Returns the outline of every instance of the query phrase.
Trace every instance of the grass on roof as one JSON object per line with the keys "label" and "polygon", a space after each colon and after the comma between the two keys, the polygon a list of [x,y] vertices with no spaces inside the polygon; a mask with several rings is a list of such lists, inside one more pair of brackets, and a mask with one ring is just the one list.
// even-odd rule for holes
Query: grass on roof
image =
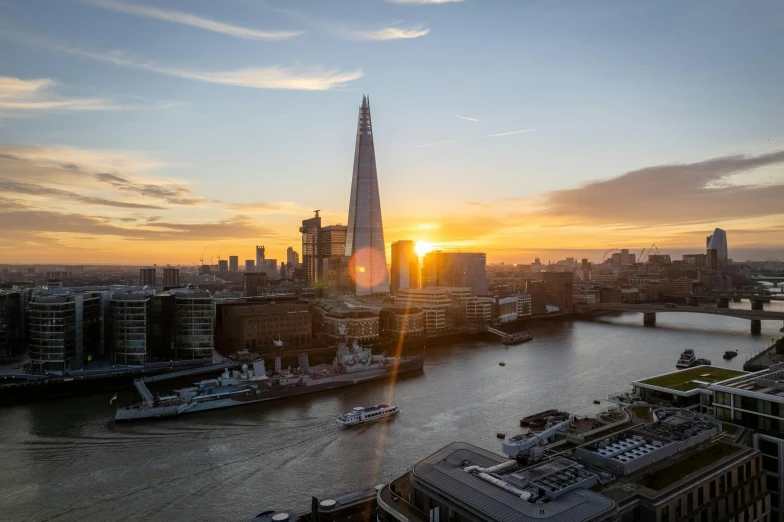
{"label": "grass on roof", "polygon": [[621,424],[605,430],[598,433],[589,435],[584,437],[584,442],[589,442],[610,436],[611,435],[634,426],[634,424],[631,420]]}
{"label": "grass on roof", "polygon": [[666,488],[682,479],[706,466],[711,465],[723,458],[731,455],[740,450],[740,447],[721,443],[713,443],[691,455],[659,470],[641,477],[636,482],[641,486],[658,491]]}
{"label": "grass on roof", "polygon": [[709,383],[713,383],[739,376],[745,374],[742,371],[708,366],[700,366],[691,368],[656,377],[645,379],[639,382],[643,383],[679,391],[687,391],[695,389],[699,387],[698,383],[691,382],[695,380]]}

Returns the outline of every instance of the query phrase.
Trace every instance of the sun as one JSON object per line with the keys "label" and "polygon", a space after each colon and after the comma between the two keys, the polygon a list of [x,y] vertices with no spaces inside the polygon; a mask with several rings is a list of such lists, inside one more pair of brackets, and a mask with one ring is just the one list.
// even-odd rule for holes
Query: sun
{"label": "sun", "polygon": [[416,254],[421,257],[433,250],[433,246],[430,242],[418,241],[415,246]]}

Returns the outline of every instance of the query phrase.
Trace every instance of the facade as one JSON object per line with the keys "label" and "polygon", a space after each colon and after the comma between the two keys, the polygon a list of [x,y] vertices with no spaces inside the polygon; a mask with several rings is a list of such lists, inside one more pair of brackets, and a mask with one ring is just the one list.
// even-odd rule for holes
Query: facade
{"label": "facade", "polygon": [[501,323],[513,321],[518,318],[518,301],[517,296],[508,296],[506,297],[495,297],[493,305],[493,318]]}
{"label": "facade", "polygon": [[532,307],[532,296],[528,294],[516,294],[517,302],[517,316],[518,318],[531,316],[533,312]]}
{"label": "facade", "polygon": [[0,360],[13,359],[25,352],[26,345],[25,308],[25,294],[22,292],[6,292],[0,291]]}
{"label": "facade", "polygon": [[149,361],[150,355],[149,344],[151,329],[151,295],[143,293],[116,293],[111,298],[109,315],[110,319],[113,359],[116,364],[131,365],[140,365]]}
{"label": "facade", "polygon": [[185,359],[208,358],[212,357],[214,346],[215,306],[212,296],[207,291],[197,290],[186,290],[172,290],[170,294],[174,296],[174,342],[175,356],[179,359]]}
{"label": "facade", "polygon": [[424,314],[425,330],[426,335],[435,335],[454,327],[456,322],[456,315],[452,309],[453,305],[452,300],[446,288],[440,287],[430,287],[417,289],[399,289],[395,303],[405,308],[420,308]]}
{"label": "facade", "polygon": [[156,269],[153,267],[146,267],[140,269],[140,286],[155,286],[156,282]]}
{"label": "facade", "polygon": [[762,451],[762,465],[766,473],[765,488],[771,493],[772,503],[771,521],[781,521],[784,510],[784,444],[784,388],[784,364],[776,364],[765,370],[751,374],[747,374],[710,385],[709,389],[713,392],[713,404],[715,417],[719,420],[725,420],[757,431],[753,439],[754,447]]}
{"label": "facade", "polygon": [[168,288],[173,287],[179,287],[179,268],[168,266],[163,268],[163,286]]}
{"label": "facade", "polygon": [[279,339],[283,341],[285,350],[310,348],[312,337],[312,318],[308,304],[249,304],[220,306],[221,324],[220,333],[222,350],[228,354],[241,350],[248,350],[262,352],[274,352],[275,348],[272,341]]}
{"label": "facade", "polygon": [[377,173],[371,117],[368,97],[364,96],[359,112],[351,190],[345,255],[353,257],[353,278],[356,284],[356,295],[389,294],[389,283]]}
{"label": "facade", "polygon": [[386,338],[397,339],[404,339],[421,337],[425,335],[425,315],[422,310],[414,307],[409,308],[401,307],[386,307],[379,312],[379,327],[381,336]]}
{"label": "facade", "polygon": [[319,215],[320,210],[316,210],[314,217],[302,221],[302,225],[299,230],[302,235],[302,262],[305,274],[306,281],[309,285],[314,286],[320,285],[322,280],[321,267],[322,252],[321,241],[321,218]]}
{"label": "facade", "polygon": [[419,259],[415,249],[415,245],[414,241],[408,240],[401,240],[391,244],[391,265],[390,294],[397,295],[399,289],[420,288],[420,274]]}
{"label": "facade", "polygon": [[344,257],[346,249],[347,226],[339,225],[330,225],[321,228],[321,236],[322,254],[323,258],[336,257]]}
{"label": "facade", "polygon": [[218,277],[227,281],[229,272],[229,264],[228,260],[218,260]]}
{"label": "facade", "polygon": [[543,276],[545,284],[547,296],[547,304],[551,304],[556,306],[563,310],[569,310],[573,309],[573,286],[574,276],[572,272],[544,272]]}
{"label": "facade", "polygon": [[266,273],[250,272],[246,271],[243,275],[243,295],[246,297],[254,297],[262,295],[267,282],[267,277]]}
{"label": "facade", "polygon": [[253,273],[256,271],[255,268],[255,261],[253,260],[245,260],[245,272],[248,273]]}
{"label": "facade", "polygon": [[717,251],[716,258],[717,256],[719,270],[726,271],[729,265],[727,235],[725,231],[719,228],[716,228],[711,236],[706,237],[706,245],[707,249],[714,249]]}
{"label": "facade", "polygon": [[286,260],[287,265],[295,266],[299,265],[299,253],[291,248],[293,247],[288,247],[287,250],[287,262]]}
{"label": "facade", "polygon": [[29,350],[32,368],[44,371],[61,371],[69,369],[80,369],[94,350],[100,350],[103,345],[103,331],[101,301],[101,295],[98,291],[72,294],[34,294],[29,305]]}
{"label": "facade", "polygon": [[229,259],[229,272],[232,273],[238,273],[239,271],[239,263],[238,256],[230,256]]}
{"label": "facade", "polygon": [[355,295],[355,284],[350,272],[351,263],[351,259],[348,255],[341,257],[326,257],[322,258],[323,291],[325,297],[331,297]]}
{"label": "facade", "polygon": [[363,309],[355,306],[346,306],[340,300],[318,300],[311,305],[311,310],[313,314],[314,333],[335,343],[341,338],[340,330],[341,324],[345,329],[347,337],[361,343],[373,342],[379,340],[379,311],[367,308]]}
{"label": "facade", "polygon": [[149,345],[150,357],[154,360],[171,360],[176,358],[174,340],[174,324],[175,320],[174,297],[169,291],[164,291],[151,296],[150,302],[151,310],[151,323]]}
{"label": "facade", "polygon": [[436,251],[425,254],[423,263],[421,283],[422,287],[470,287],[473,294],[477,296],[487,295],[488,291],[487,283],[486,254],[482,253],[452,252],[444,252]]}
{"label": "facade", "polygon": [[259,271],[263,271],[264,264],[265,258],[265,247],[263,246],[256,245],[255,250],[256,254],[255,265]]}
{"label": "facade", "polygon": [[528,280],[526,283],[526,293],[531,296],[531,305],[532,315],[543,315],[547,313],[546,303],[547,305],[547,294],[546,283],[543,281],[538,281]]}

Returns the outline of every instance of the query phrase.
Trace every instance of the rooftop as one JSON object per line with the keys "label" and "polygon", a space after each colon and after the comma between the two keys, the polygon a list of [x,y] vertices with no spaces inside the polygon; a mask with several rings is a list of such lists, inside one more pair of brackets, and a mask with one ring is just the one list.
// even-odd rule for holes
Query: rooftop
{"label": "rooftop", "polygon": [[[513,485],[513,475],[503,475],[503,480],[490,476],[488,468],[501,464],[516,465],[514,462],[467,443],[452,443],[414,466],[412,474],[415,487],[433,489],[446,496],[452,501],[475,513],[482,513],[483,518],[499,521],[515,520],[519,521],[548,520],[560,522],[571,522],[575,520],[591,520],[614,509],[614,503],[608,498],[581,487],[570,489],[545,503],[535,503],[536,496],[526,499],[520,482],[533,477],[519,477],[518,485]],[[562,485],[548,479],[559,472],[551,465],[547,470],[543,470],[536,477],[537,481],[548,481],[552,488],[568,486],[565,481]],[[585,479],[578,471],[583,471],[579,465],[569,462],[569,466],[574,468],[574,476],[571,480],[578,483]],[[486,469],[477,473],[466,471],[471,465]]]}
{"label": "rooftop", "polygon": [[723,382],[716,382],[714,386],[710,389],[733,388],[748,395],[753,394],[761,394],[777,398],[776,402],[784,402],[784,362],[771,366],[766,370],[754,373],[744,373],[739,376],[729,377]]}
{"label": "rooftop", "polygon": [[746,372],[724,368],[708,366],[699,366],[649,378],[634,382],[633,385],[646,385],[659,387],[681,392],[689,391],[698,389],[701,384],[711,384],[741,376],[746,374]]}

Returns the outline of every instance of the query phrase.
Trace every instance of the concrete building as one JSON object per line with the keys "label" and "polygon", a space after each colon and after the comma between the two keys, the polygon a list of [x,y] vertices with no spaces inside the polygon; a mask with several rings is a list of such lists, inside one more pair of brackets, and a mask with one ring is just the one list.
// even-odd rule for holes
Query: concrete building
{"label": "concrete building", "polygon": [[26,344],[25,293],[13,291],[0,291],[0,361],[11,361],[23,354],[26,348]]}
{"label": "concrete building", "polygon": [[140,269],[140,286],[156,286],[156,269],[153,267],[146,267]]}
{"label": "concrete building", "polygon": [[180,286],[179,277],[179,268],[168,266],[163,268],[163,288],[169,288],[176,287]]}
{"label": "concrete building", "polygon": [[255,265],[257,267],[258,271],[262,271],[265,264],[265,247],[262,245],[256,245],[255,250],[256,254]]}
{"label": "concrete building", "polygon": [[420,308],[424,315],[426,335],[436,335],[454,327],[456,323],[456,315],[453,310],[453,302],[445,287],[430,287],[417,289],[399,289],[395,303],[404,308]]}
{"label": "concrete building", "polygon": [[492,318],[502,323],[514,321],[518,318],[518,301],[517,296],[508,296],[504,297],[494,297]]}
{"label": "concrete building", "polygon": [[255,261],[253,260],[245,260],[245,273],[254,273],[256,272],[255,265]]}
{"label": "concrete building", "polygon": [[379,326],[381,337],[389,339],[405,339],[423,337],[425,334],[425,314],[421,309],[413,307],[385,307],[379,313]]}
{"label": "concrete building", "polygon": [[308,304],[296,303],[273,304],[267,303],[260,304],[248,303],[247,304],[220,305],[220,324],[219,333],[221,350],[227,355],[243,350],[272,353],[276,350],[272,341],[279,339],[283,341],[286,350],[311,348],[312,335],[312,317]]}
{"label": "concrete building", "polygon": [[574,276],[572,272],[544,272],[543,275],[547,296],[547,304],[551,304],[556,306],[563,310],[573,310],[573,288]]}
{"label": "concrete building", "polygon": [[110,319],[113,360],[116,364],[131,365],[140,365],[150,361],[150,342],[152,309],[150,292],[123,292],[116,293],[111,297],[109,315]]}
{"label": "concrete building", "polygon": [[321,238],[322,254],[323,258],[338,257],[344,257],[346,250],[347,226],[339,225],[331,225],[323,227],[320,232]]}
{"label": "concrete building", "polygon": [[79,293],[49,294],[34,294],[29,304],[29,351],[32,368],[43,371],[59,371],[82,368],[88,357],[94,353],[103,351],[104,338],[102,306],[102,297],[100,291]]}
{"label": "concrete building", "polygon": [[345,255],[353,257],[353,276],[356,286],[356,295],[389,294],[389,284],[383,228],[370,109],[368,96],[364,96],[359,112],[351,190]]}
{"label": "concrete building", "polygon": [[149,355],[152,360],[161,360],[168,361],[176,358],[174,338],[175,332],[174,324],[175,320],[174,297],[168,290],[154,294],[150,299],[151,315],[150,336],[148,340],[149,348]]}
{"label": "concrete building", "polygon": [[323,266],[321,272],[323,276],[323,291],[324,297],[334,297],[355,295],[355,286],[353,278],[351,276],[351,257],[347,256],[341,257],[326,257],[322,259]]}
{"label": "concrete building", "polygon": [[238,256],[230,256],[229,259],[229,272],[233,274],[235,274],[239,272],[239,263]]}
{"label": "concrete building", "polygon": [[470,287],[473,294],[477,296],[487,295],[488,291],[487,283],[486,254],[482,253],[452,252],[445,252],[435,251],[425,255],[423,263],[421,286],[426,287],[440,286],[451,287]]}
{"label": "concrete building", "polygon": [[307,283],[312,286],[320,285],[322,280],[322,272],[321,261],[322,257],[321,234],[321,218],[319,215],[320,210],[316,210],[314,217],[302,221],[302,225],[299,230],[302,235],[302,262],[305,274],[305,278]]}
{"label": "concrete building", "polygon": [[527,280],[526,283],[526,293],[531,296],[531,305],[532,315],[543,315],[547,313],[547,292],[546,283],[542,281]]}
{"label": "concrete building", "polygon": [[398,295],[399,289],[415,289],[420,287],[420,274],[419,259],[415,247],[415,242],[410,240],[401,240],[391,244],[391,268],[390,291],[391,295]]}
{"label": "concrete building", "polygon": [[529,294],[518,294],[515,296],[517,299],[517,317],[519,318],[531,316],[533,314],[532,303],[532,296]]}
{"label": "concrete building", "polygon": [[175,356],[179,359],[212,358],[214,346],[215,306],[213,299],[209,292],[201,290],[175,289],[169,292],[174,298],[174,344]]}
{"label": "concrete building", "polygon": [[710,521],[763,522],[769,518],[769,495],[761,487],[762,472],[760,452],[713,438],[720,432],[720,425],[706,417],[676,410],[657,410],[661,416],[658,421],[632,428],[577,447],[567,456],[512,460],[467,443],[452,443],[416,464],[403,475],[379,489],[377,497],[379,509],[377,518],[381,522],[483,521],[492,522],[651,522]]}
{"label": "concrete building", "polygon": [[754,430],[753,445],[762,452],[762,466],[767,476],[763,488],[770,492],[772,501],[771,521],[781,521],[784,510],[784,364],[777,364],[763,371],[739,376],[709,385],[708,389],[713,392],[713,401],[714,413],[717,420],[725,420]]}
{"label": "concrete building", "polygon": [[278,265],[276,259],[266,259],[264,262],[264,270],[263,270],[266,275],[268,280],[276,280],[280,279],[280,274]]}
{"label": "concrete building", "polygon": [[263,294],[267,283],[267,277],[266,273],[248,272],[243,274],[243,295],[246,297],[255,297]]}
{"label": "concrete building", "polygon": [[287,259],[286,264],[295,267],[299,265],[299,253],[291,247],[287,247]]}
{"label": "concrete building", "polygon": [[223,259],[218,261],[218,277],[224,280],[227,280],[229,276],[229,264],[228,260]]}
{"label": "concrete building", "polygon": [[311,303],[311,310],[313,314],[314,334],[331,342],[336,342],[341,338],[339,326],[343,325],[346,329],[347,337],[361,343],[373,342],[379,340],[379,317],[380,307],[361,306],[356,302],[348,302],[338,299],[322,299]]}

